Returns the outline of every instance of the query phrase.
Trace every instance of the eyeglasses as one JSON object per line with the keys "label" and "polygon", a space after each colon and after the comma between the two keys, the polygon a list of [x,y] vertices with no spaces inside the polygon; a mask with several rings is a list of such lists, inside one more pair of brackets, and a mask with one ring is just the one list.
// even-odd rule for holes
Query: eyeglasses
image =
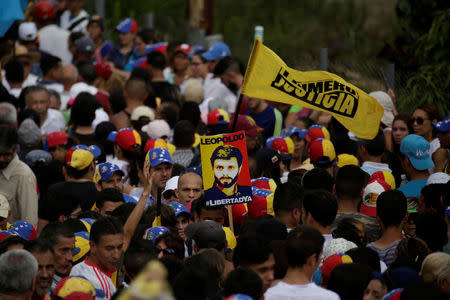
{"label": "eyeglasses", "polygon": [[425,120],[429,120],[427,119],[425,119],[421,117],[416,117],[418,118],[412,118],[411,120],[411,124],[414,124],[416,121],[418,125],[422,125],[423,124]]}
{"label": "eyeglasses", "polygon": [[159,252],[163,252],[164,255],[174,255],[175,253],[175,251],[173,249],[169,248],[162,249],[161,247],[157,245],[156,248],[158,251]]}

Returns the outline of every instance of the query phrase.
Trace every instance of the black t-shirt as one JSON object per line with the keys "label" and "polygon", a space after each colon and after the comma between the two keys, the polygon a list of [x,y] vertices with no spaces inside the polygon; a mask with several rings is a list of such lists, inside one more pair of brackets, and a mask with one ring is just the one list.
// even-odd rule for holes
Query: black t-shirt
{"label": "black t-shirt", "polygon": [[83,211],[90,210],[95,203],[97,191],[94,182],[60,182],[50,186],[46,194],[39,201],[39,205],[38,212],[39,218],[49,221],[55,221],[59,216],[70,214],[79,204]]}
{"label": "black t-shirt", "polygon": [[150,83],[154,92],[155,96],[161,98],[162,103],[167,102],[179,103],[180,97],[180,91],[178,87],[166,81],[155,81]]}

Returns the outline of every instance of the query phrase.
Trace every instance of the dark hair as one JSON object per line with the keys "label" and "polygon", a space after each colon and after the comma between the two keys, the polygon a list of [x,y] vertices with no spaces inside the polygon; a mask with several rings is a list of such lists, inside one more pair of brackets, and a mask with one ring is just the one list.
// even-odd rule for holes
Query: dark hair
{"label": "dark hair", "polygon": [[83,32],[79,31],[75,31],[70,33],[69,38],[72,44],[74,44],[76,40],[80,39],[81,38],[86,35]]}
{"label": "dark hair", "polygon": [[[395,121],[399,120],[403,121],[406,125],[408,130],[408,134],[413,134],[414,132],[413,127],[411,121],[411,115],[409,114],[405,114],[401,113],[403,114],[399,114],[393,118],[392,127],[395,122]],[[395,153],[399,153],[400,151],[400,144],[396,144],[394,141],[393,136],[392,134],[391,140],[392,138],[393,152]]]}
{"label": "dark hair", "polygon": [[112,188],[107,188],[97,193],[96,198],[96,207],[99,209],[103,208],[105,202],[112,202],[116,203],[121,202],[125,203],[122,193],[117,190],[118,189]]}
{"label": "dark hair", "polygon": [[221,75],[229,71],[237,74],[244,75],[245,73],[245,67],[244,65],[239,58],[235,57],[227,56],[223,58],[216,64],[216,65],[213,72],[214,75]]}
{"label": "dark hair", "polygon": [[432,104],[426,103],[417,107],[415,110],[417,110],[419,109],[424,111],[427,115],[431,122],[433,122],[433,120],[437,120],[437,121],[441,120],[441,118],[438,110],[437,107]]}
{"label": "dark hair", "polygon": [[60,216],[68,216],[76,209],[80,206],[80,199],[76,195],[66,192],[62,191],[62,193],[47,192],[44,199],[46,204],[47,210],[45,211],[39,211],[39,213],[42,213],[47,221],[52,222],[57,221]]}
{"label": "dark hair", "polygon": [[[170,230],[174,232],[177,232],[176,226],[177,222],[177,218],[176,218],[174,209],[170,206],[165,204],[161,204],[161,225],[168,228]],[[146,211],[143,217],[145,221],[144,223],[147,224],[153,224],[153,222],[156,216],[156,204],[152,204]]]}
{"label": "dark hair", "polygon": [[206,299],[206,298],[215,296],[218,288],[217,283],[213,282],[212,278],[210,278],[207,269],[208,261],[203,255],[194,255],[186,259],[184,268],[175,279],[173,286],[174,295],[176,299],[181,300]]}
{"label": "dark hair", "polygon": [[176,103],[172,102],[165,102],[161,110],[161,115],[164,120],[166,120],[169,125],[170,128],[174,128],[175,124],[177,123],[179,111],[178,113],[178,106]]}
{"label": "dark hair", "polygon": [[416,220],[416,236],[426,242],[431,252],[442,251],[443,247],[447,244],[448,240],[447,233],[447,227],[445,219],[440,215],[436,213],[426,212],[422,214],[419,214]]}
{"label": "dark hair", "polygon": [[320,168],[314,168],[304,174],[302,180],[302,184],[305,190],[316,190],[321,189],[327,191],[331,193],[333,188],[333,184],[334,184],[332,176],[325,170]]}
{"label": "dark hair", "polygon": [[184,265],[182,260],[180,260],[173,256],[164,256],[158,260],[165,266],[168,274],[167,279],[171,287],[172,286],[173,287],[175,280],[178,275],[183,269]]}
{"label": "dark hair", "polygon": [[42,56],[40,62],[40,67],[42,71],[43,75],[45,75],[49,73],[53,68],[58,67],[58,66],[61,61],[62,60],[58,57],[48,54]]}
{"label": "dark hair", "polygon": [[423,201],[426,209],[433,210],[439,214],[439,215],[444,216],[445,210],[446,205],[440,201],[445,198],[445,194],[450,194],[447,184],[429,184],[422,188],[421,193],[423,196]]}
{"label": "dark hair", "polygon": [[359,300],[363,298],[365,290],[371,278],[369,270],[365,267],[359,264],[352,263],[350,264],[342,264],[337,266],[331,273],[330,277],[328,281],[327,289],[335,292],[339,295],[342,300]]}
{"label": "dark hair", "polygon": [[123,91],[118,91],[110,94],[109,101],[111,108],[113,114],[114,114],[118,113],[126,108],[126,103],[125,99],[123,95]]}
{"label": "dark hair", "polygon": [[375,271],[380,272],[381,269],[380,264],[380,259],[378,253],[374,250],[370,248],[366,247],[357,247],[359,248],[354,248],[349,250],[345,253],[351,257],[353,262],[356,263],[363,265],[369,268],[372,272]]}
{"label": "dark hair", "polygon": [[38,127],[40,127],[40,115],[34,110],[28,108],[24,108],[19,111],[17,115],[17,121],[19,125],[20,126],[24,120],[29,119],[33,120]]}
{"label": "dark hair", "polygon": [[224,296],[226,297],[230,296],[234,294],[242,294],[250,296],[253,299],[260,299],[263,294],[263,283],[260,277],[257,273],[250,269],[244,268],[239,268],[230,272],[225,280],[224,287]]}
{"label": "dark hair", "polygon": [[385,227],[394,226],[400,225],[407,212],[407,202],[406,198],[402,192],[397,190],[390,190],[381,193],[377,199],[376,207],[377,215]]}
{"label": "dark hair", "polygon": [[321,226],[325,227],[330,226],[333,222],[335,220],[338,208],[336,197],[330,193],[326,191],[320,190],[306,192],[303,201],[303,207],[307,216],[309,213]]}
{"label": "dark hair", "polygon": [[338,198],[346,196],[356,199],[356,198],[361,199],[361,192],[367,183],[369,178],[368,174],[361,169],[360,167],[352,165],[347,165],[338,169],[335,179],[335,184],[336,194]]}
{"label": "dark hair", "polygon": [[179,234],[171,232],[167,232],[158,237],[155,241],[155,245],[158,245],[159,242],[162,241],[164,242],[168,249],[172,249],[173,251],[173,255],[177,258],[181,260],[183,260],[185,256],[185,251],[184,242],[182,238],[177,235]]}
{"label": "dark hair", "polygon": [[108,155],[114,154],[114,142],[107,140],[108,135],[113,131],[117,130],[114,124],[108,121],[103,121],[96,126],[95,131],[95,140],[98,142],[103,154]]}
{"label": "dark hair", "polygon": [[419,282],[414,284],[409,285],[403,289],[400,296],[400,300],[417,300],[428,299],[441,300],[448,299],[448,295],[446,295],[441,291],[438,288],[435,283],[423,282]]}
{"label": "dark hair", "polygon": [[201,55],[207,51],[205,50],[198,50],[200,51],[196,51],[192,56],[191,59],[192,61],[192,57],[197,56],[198,56],[203,63],[207,63],[209,61],[205,59],[205,58]]}
{"label": "dark hair", "polygon": [[378,133],[374,139],[370,140],[362,140],[358,142],[361,145],[366,149],[369,155],[374,156],[379,156],[383,155],[384,152],[386,147],[386,142],[384,133],[380,130],[379,129]]}
{"label": "dark hair", "polygon": [[52,245],[53,246],[58,243],[60,238],[70,238],[74,237],[74,232],[72,231],[70,226],[65,222],[50,222],[44,227],[39,236],[39,238],[46,241]]}
{"label": "dark hair", "polygon": [[32,241],[31,241],[26,245],[25,250],[26,250],[32,253],[44,253],[51,252],[53,256],[55,253],[53,247],[49,242],[41,238],[39,238]]}
{"label": "dark hair", "polygon": [[411,238],[404,239],[400,241],[395,250],[395,257],[396,257],[395,261],[407,262],[409,265],[414,266],[414,269],[418,272],[421,270],[422,263],[426,256],[431,253],[430,249],[425,242],[419,238],[413,237],[409,237]]}
{"label": "dark hair", "polygon": [[364,226],[362,222],[357,219],[353,218],[345,218],[341,219],[332,233],[333,238],[343,238],[349,241],[353,242],[359,247],[365,247],[367,243],[367,237],[360,237],[359,230],[355,224],[359,223]]}
{"label": "dark hair", "polygon": [[90,241],[94,242],[95,244],[99,244],[100,241],[102,236],[107,235],[112,235],[124,233],[122,224],[115,218],[113,217],[101,217],[92,225],[90,235]]}
{"label": "dark hair", "polygon": [[23,64],[19,61],[15,59],[11,59],[5,64],[4,68],[5,72],[5,76],[8,81],[14,83],[21,83],[25,80],[24,69]]}
{"label": "dark hair", "polygon": [[324,242],[324,238],[321,233],[317,230],[308,226],[300,225],[290,231],[286,240],[286,253],[288,265],[289,267],[294,268],[302,267],[307,261],[309,257],[315,254],[318,261],[320,258],[320,254],[322,250]]}
{"label": "dark hair", "polygon": [[223,213],[225,213],[224,207],[222,206],[216,206],[210,207],[212,206],[206,206],[206,202],[203,194],[199,198],[192,201],[191,209],[191,213],[194,214],[194,213],[198,215],[199,216],[201,216],[201,213],[202,209],[209,210],[207,211],[218,210],[222,210]]}
{"label": "dark hair", "polygon": [[0,126],[0,149],[10,149],[18,145],[18,135],[16,129],[8,126]]}
{"label": "dark hair", "polygon": [[193,143],[194,143],[195,133],[195,128],[191,122],[187,120],[181,120],[176,123],[174,128],[173,139],[174,144],[177,148],[180,147],[192,147]]}
{"label": "dark hair", "polygon": [[263,236],[259,234],[255,233],[249,233],[239,236],[236,247],[235,247],[232,258],[235,268],[242,267],[247,267],[253,264],[259,264],[263,263],[268,260],[272,252],[271,246],[269,241]]}
{"label": "dark hair", "polygon": [[137,33],[137,37],[138,36],[143,40],[145,44],[149,44],[159,42],[161,38],[159,34],[154,30],[149,28],[145,28],[141,30],[140,29]]}
{"label": "dark hair", "polygon": [[147,62],[151,67],[159,70],[163,70],[166,66],[167,65],[165,56],[164,55],[164,54],[158,51],[154,51],[148,54],[147,55]]}
{"label": "dark hair", "polygon": [[95,111],[102,106],[100,104],[94,96],[86,92],[81,92],[75,99],[71,108],[70,119],[69,123],[71,124],[72,128],[76,129],[77,126],[90,126],[95,118]]}
{"label": "dark hair", "polygon": [[80,76],[87,84],[92,85],[97,77],[96,71],[94,66],[92,63],[88,62],[79,62],[81,63],[77,64],[77,69]]}
{"label": "dark hair", "polygon": [[125,224],[129,216],[133,210],[135,208],[136,204],[132,202],[126,202],[128,203],[124,203],[119,206],[112,211],[111,214],[112,217],[116,217],[123,225]]}
{"label": "dark hair", "polygon": [[149,261],[157,259],[158,251],[156,247],[152,241],[140,239],[132,242],[126,251],[124,255],[124,259],[123,263],[127,274],[130,278],[128,279],[132,280],[135,277],[142,271]]}
{"label": "dark hair", "polygon": [[236,158],[239,166],[239,168],[242,164],[243,158],[242,154],[239,149],[233,146],[229,145],[222,145],[218,147],[217,147],[212,154],[210,159],[211,163],[211,165],[214,165],[214,161],[217,159],[222,159],[229,160],[234,157]]}
{"label": "dark hair", "polygon": [[179,120],[186,120],[191,122],[195,129],[197,127],[201,120],[201,115],[200,111],[199,106],[198,104],[192,101],[186,101],[182,106],[179,112]]}
{"label": "dark hair", "polygon": [[66,170],[68,176],[71,177],[75,179],[79,179],[83,177],[87,174],[90,169],[91,165],[89,165],[89,166],[83,169],[79,170],[75,168],[68,166],[64,166]]}
{"label": "dark hair", "polygon": [[23,245],[24,249],[27,245],[28,243],[28,241],[17,235],[10,235],[3,239],[0,243],[0,255],[1,255],[7,251],[10,246],[17,245]]}
{"label": "dark hair", "polygon": [[280,215],[280,212],[290,212],[296,208],[301,209],[302,205],[303,197],[303,189],[301,185],[290,182],[286,182],[278,185],[275,191],[273,201],[273,209],[276,215]]}

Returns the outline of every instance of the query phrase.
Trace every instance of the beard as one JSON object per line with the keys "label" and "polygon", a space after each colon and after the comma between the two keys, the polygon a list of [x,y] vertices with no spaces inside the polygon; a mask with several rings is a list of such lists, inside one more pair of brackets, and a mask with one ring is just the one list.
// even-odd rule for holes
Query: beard
{"label": "beard", "polygon": [[[238,176],[235,176],[231,181],[227,183],[223,183],[216,177],[215,176],[215,181],[219,187],[224,188],[229,188],[233,186],[237,181],[238,180]],[[222,177],[222,180],[225,179],[225,177]],[[230,178],[231,177],[226,177],[226,178]]]}

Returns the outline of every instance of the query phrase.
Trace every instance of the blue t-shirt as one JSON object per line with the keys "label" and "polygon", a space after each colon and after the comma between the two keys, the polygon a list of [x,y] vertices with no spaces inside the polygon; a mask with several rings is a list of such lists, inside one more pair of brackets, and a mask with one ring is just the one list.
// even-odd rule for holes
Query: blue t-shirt
{"label": "blue t-shirt", "polygon": [[398,188],[398,190],[403,192],[406,198],[407,197],[415,197],[419,198],[422,188],[426,185],[427,179],[419,179],[421,180],[417,180],[411,181],[404,185]]}
{"label": "blue t-shirt", "polygon": [[119,69],[123,70],[129,61],[137,59],[139,56],[139,54],[137,50],[133,48],[134,49],[125,55],[120,52],[120,46],[114,46],[109,52],[107,56],[107,60],[113,62],[115,67]]}
{"label": "blue t-shirt", "polygon": [[264,131],[262,134],[265,141],[268,138],[273,136],[274,131],[275,127],[275,117],[274,108],[270,105],[268,105],[266,109],[259,113],[255,114],[250,111],[250,109],[247,109],[246,114],[253,118],[258,126],[264,129]]}

